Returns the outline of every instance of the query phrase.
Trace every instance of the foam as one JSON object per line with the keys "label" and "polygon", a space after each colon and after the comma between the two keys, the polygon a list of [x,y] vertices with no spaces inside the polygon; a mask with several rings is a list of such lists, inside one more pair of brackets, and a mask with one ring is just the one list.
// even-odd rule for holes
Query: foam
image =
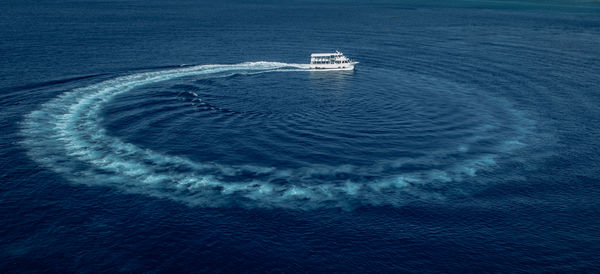
{"label": "foam", "polygon": [[[268,207],[314,208],[328,206],[342,206],[350,200],[358,200],[362,203],[398,205],[397,197],[385,198],[390,192],[404,191],[408,193],[414,192],[414,186],[431,182],[444,182],[459,181],[476,175],[477,171],[495,165],[494,154],[455,163],[447,170],[432,170],[394,175],[382,180],[368,181],[357,179],[311,184],[318,177],[357,172],[364,174],[400,167],[407,162],[434,163],[442,156],[432,155],[418,159],[400,159],[394,162],[382,163],[366,168],[344,164],[337,166],[313,166],[296,169],[286,169],[249,165],[236,166],[219,164],[198,163],[182,157],[167,155],[141,148],[106,134],[106,130],[101,127],[100,113],[103,105],[109,102],[115,96],[147,84],[183,77],[199,75],[217,76],[221,73],[260,73],[278,71],[303,71],[308,69],[308,65],[273,62],[250,62],[232,65],[204,65],[126,75],[67,92],[42,105],[40,109],[28,114],[22,125],[23,143],[31,158],[76,183],[117,187],[125,191],[176,200],[190,205],[213,207],[234,205]],[[262,180],[232,182],[223,178],[239,175],[246,172],[263,176]],[[506,141],[506,149],[513,149],[523,144],[519,139]],[[461,145],[457,150],[462,153],[468,152],[468,145]],[[275,183],[281,179],[285,183]]]}

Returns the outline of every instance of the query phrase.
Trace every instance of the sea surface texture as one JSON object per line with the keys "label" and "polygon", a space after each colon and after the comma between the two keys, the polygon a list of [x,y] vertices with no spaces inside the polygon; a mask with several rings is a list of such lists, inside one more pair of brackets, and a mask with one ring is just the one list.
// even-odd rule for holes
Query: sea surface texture
{"label": "sea surface texture", "polygon": [[[600,4],[596,1],[214,1],[5,1],[0,5],[0,272],[299,272],[457,272],[462,271],[513,272],[600,272]],[[308,68],[309,54],[337,50],[360,62],[354,71],[312,71]]]}

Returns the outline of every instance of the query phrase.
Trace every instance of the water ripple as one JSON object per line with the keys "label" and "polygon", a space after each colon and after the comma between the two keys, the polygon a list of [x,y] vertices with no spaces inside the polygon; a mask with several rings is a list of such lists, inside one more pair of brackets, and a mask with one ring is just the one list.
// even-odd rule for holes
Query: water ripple
{"label": "water ripple", "polygon": [[[304,143],[320,144],[313,149],[318,157],[331,158],[336,165],[321,163],[311,158],[299,159],[286,158],[297,163],[297,167],[263,166],[255,163],[231,164],[216,162],[201,162],[144,148],[109,134],[103,124],[102,109],[117,96],[142,86],[189,76],[222,77],[270,72],[296,73],[307,69],[304,65],[269,62],[255,62],[232,65],[204,65],[139,73],[116,78],[69,91],[42,105],[40,109],[28,114],[22,125],[23,143],[31,158],[74,182],[89,185],[111,186],[130,192],[171,199],[197,206],[215,207],[226,206],[312,208],[365,204],[378,205],[400,205],[413,198],[432,197],[438,199],[444,195],[429,189],[449,185],[477,175],[478,170],[494,168],[497,158],[524,146],[534,123],[506,101],[461,84],[426,75],[405,72],[394,84],[415,89],[404,94],[389,92],[384,88],[373,87],[372,94],[389,97],[381,104],[375,105],[367,100],[349,99],[344,106],[331,102],[321,102],[322,106],[301,112],[279,113],[271,111],[235,108],[212,103],[204,97],[222,95],[206,94],[196,85],[206,85],[205,79],[194,84],[176,85],[177,95],[165,94],[152,98],[136,98],[137,105],[125,104],[114,109],[120,113],[119,123],[140,120],[135,126],[153,128],[195,113],[211,123],[227,128],[241,124],[264,132],[237,142],[250,142],[265,157],[275,157],[276,150],[269,151],[273,138],[287,145],[289,149],[301,149]],[[350,151],[361,152],[336,155],[319,155],[319,151],[337,150],[340,144],[348,144]],[[467,66],[463,71],[448,71],[440,68],[437,73],[467,74],[475,69]],[[432,92],[442,94],[445,100],[431,100]],[[374,143],[383,148],[382,152],[370,151]],[[251,127],[265,122],[271,127]],[[434,140],[451,140],[436,144]],[[387,156],[377,160],[378,153]],[[345,111],[347,107],[361,111]],[[192,108],[180,108],[182,103]],[[357,164],[363,160],[371,164]],[[359,159],[370,154],[369,159]]]}

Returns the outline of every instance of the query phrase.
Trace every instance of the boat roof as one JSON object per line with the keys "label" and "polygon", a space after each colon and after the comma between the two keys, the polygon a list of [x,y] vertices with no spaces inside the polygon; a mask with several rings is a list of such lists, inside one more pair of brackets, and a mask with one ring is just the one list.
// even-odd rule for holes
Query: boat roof
{"label": "boat roof", "polygon": [[339,52],[334,52],[336,53],[313,53],[312,52],[311,57],[325,57],[333,55],[339,55],[337,54],[341,55],[343,53]]}

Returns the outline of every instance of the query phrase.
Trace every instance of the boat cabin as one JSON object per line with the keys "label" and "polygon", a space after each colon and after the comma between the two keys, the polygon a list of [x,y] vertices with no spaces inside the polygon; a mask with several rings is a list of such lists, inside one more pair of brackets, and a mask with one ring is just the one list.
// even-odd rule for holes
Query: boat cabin
{"label": "boat cabin", "polygon": [[310,64],[312,65],[325,64],[346,64],[352,62],[340,52],[336,51],[335,53],[315,53],[311,54],[311,60]]}

